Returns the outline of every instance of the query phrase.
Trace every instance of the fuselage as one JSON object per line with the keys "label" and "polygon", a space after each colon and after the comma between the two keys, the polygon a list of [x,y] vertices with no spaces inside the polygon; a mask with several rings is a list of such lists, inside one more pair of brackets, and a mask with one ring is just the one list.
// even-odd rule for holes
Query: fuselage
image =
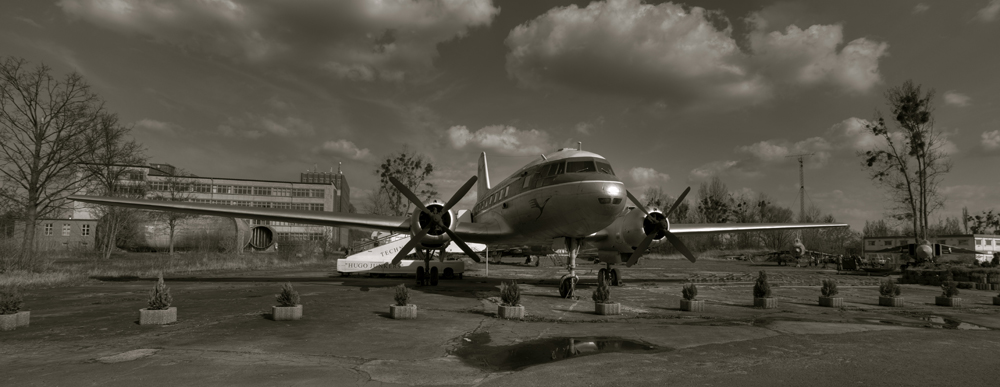
{"label": "fuselage", "polygon": [[625,207],[627,199],[624,185],[615,174],[609,162],[601,156],[593,153],[574,149],[563,149],[532,162],[492,187],[480,197],[471,212],[471,221],[475,223],[494,223],[506,229],[514,230],[510,236],[496,241],[504,243],[522,243],[543,242],[562,237],[581,238],[599,231],[610,225]]}

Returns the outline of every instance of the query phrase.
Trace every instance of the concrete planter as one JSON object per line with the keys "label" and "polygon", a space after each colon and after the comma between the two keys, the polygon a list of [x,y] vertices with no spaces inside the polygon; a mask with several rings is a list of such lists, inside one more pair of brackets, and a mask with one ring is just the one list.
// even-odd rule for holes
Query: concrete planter
{"label": "concrete planter", "polygon": [[497,313],[499,318],[508,319],[524,319],[524,307],[519,305],[519,306],[502,306],[498,306],[498,311]]}
{"label": "concrete planter", "polygon": [[599,315],[621,315],[621,307],[620,303],[595,303],[595,313]]}
{"label": "concrete planter", "polygon": [[275,321],[288,321],[297,320],[301,319],[302,315],[302,304],[297,304],[299,305],[285,307],[279,306],[272,306],[272,319]]}
{"label": "concrete planter", "polygon": [[904,307],[904,297],[889,297],[879,296],[879,306],[896,307]]}
{"label": "concrete planter", "polygon": [[396,319],[415,319],[417,316],[417,306],[414,304],[409,304],[405,306],[394,305],[390,305],[390,314],[391,318]]}
{"label": "concrete planter", "polygon": [[839,308],[843,307],[843,297],[829,297],[819,296],[819,305],[825,307],[830,307]]}
{"label": "concrete planter", "polygon": [[13,331],[17,326],[17,314],[0,314],[0,331]]}
{"label": "concrete planter", "polygon": [[150,310],[146,308],[140,309],[140,325],[162,325],[176,322],[177,316],[177,307],[169,307],[168,309],[162,310]]}
{"label": "concrete planter", "polygon": [[996,305],[1000,305],[1000,297],[993,297],[993,304]]}
{"label": "concrete planter", "polygon": [[680,310],[684,311],[695,312],[704,312],[704,300],[694,300],[680,299]]}
{"label": "concrete planter", "polygon": [[776,298],[770,297],[765,298],[754,298],[754,307],[766,309],[770,309],[777,308],[777,302]]}
{"label": "concrete planter", "polygon": [[946,297],[937,296],[935,299],[935,304],[939,306],[957,307],[961,307],[962,298],[956,297]]}
{"label": "concrete planter", "polygon": [[28,327],[30,323],[30,311],[21,311],[16,314],[17,318],[17,326],[18,328],[23,327]]}

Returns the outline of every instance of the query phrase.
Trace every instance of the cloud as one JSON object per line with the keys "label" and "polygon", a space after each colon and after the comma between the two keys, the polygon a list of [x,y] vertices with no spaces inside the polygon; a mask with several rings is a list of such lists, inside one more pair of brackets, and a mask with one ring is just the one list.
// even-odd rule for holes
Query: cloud
{"label": "cloud", "polygon": [[159,121],[147,118],[138,121],[134,124],[136,128],[170,136],[176,136],[184,129],[180,126],[172,123]]}
{"label": "cloud", "polygon": [[465,35],[469,28],[489,25],[499,12],[490,0],[389,0],[385,1],[345,0],[332,1],[290,0],[278,2],[259,2],[243,0],[213,0],[191,1],[156,0],[60,0],[58,4],[66,14],[121,33],[142,35],[161,42],[242,61],[261,63],[280,61],[326,69],[332,76],[356,81],[401,80],[408,74],[430,70],[437,44]]}
{"label": "cloud", "polygon": [[584,135],[591,135],[596,128],[603,124],[605,120],[603,116],[602,116],[592,121],[582,121],[577,123],[574,127],[575,131]]}
{"label": "cloud", "polygon": [[881,80],[878,70],[878,60],[886,54],[887,44],[859,38],[838,49],[843,42],[842,26],[838,25],[816,25],[803,30],[791,25],[785,32],[763,33],[767,22],[758,14],[751,20],[754,28],[750,35],[750,53],[742,52],[733,38],[729,20],[719,13],[697,7],[685,8],[674,3],[644,4],[637,0],[610,0],[605,2],[592,2],[585,9],[573,5],[555,8],[532,20],[513,29],[505,41],[508,48],[506,67],[509,76],[526,88],[569,87],[604,93],[614,93],[642,97],[671,106],[703,105],[736,107],[754,104],[772,97],[775,85],[807,86],[830,85],[849,92],[865,92]]}
{"label": "cloud", "polygon": [[690,173],[693,179],[705,179],[733,169],[738,166],[739,162],[732,160],[726,160],[722,161],[716,161],[708,163],[693,169]]}
{"label": "cloud", "polygon": [[944,98],[945,104],[950,105],[962,107],[969,105],[971,98],[963,94],[961,94],[953,90],[949,90],[944,93]]}
{"label": "cloud", "polygon": [[271,115],[266,116],[262,116],[250,113],[246,113],[244,117],[228,117],[227,122],[218,126],[217,131],[227,137],[244,137],[252,139],[260,138],[266,135],[270,135],[280,137],[294,137],[314,134],[315,130],[313,125],[297,117],[291,116],[279,117]]}
{"label": "cloud", "polygon": [[1000,149],[1000,130],[994,130],[989,132],[983,132],[981,135],[981,144],[984,149],[988,151],[992,151]]}
{"label": "cloud", "polygon": [[917,3],[912,10],[913,15],[914,14],[918,14],[923,13],[929,10],[930,6],[926,4],[922,3]]}
{"label": "cloud", "polygon": [[338,156],[345,157],[354,160],[366,160],[370,158],[371,154],[369,148],[359,149],[353,142],[341,139],[336,141],[328,141],[324,142],[320,149],[324,152]]}
{"label": "cloud", "polygon": [[882,144],[883,140],[879,137],[875,136],[867,127],[871,122],[867,120],[855,117],[851,117],[833,125],[827,132],[837,146],[843,148],[848,148],[855,151],[866,151],[872,149],[877,145]]}
{"label": "cloud", "polygon": [[980,21],[988,23],[996,20],[1000,14],[1000,0],[992,0],[983,8],[978,11],[975,18]]}
{"label": "cloud", "polygon": [[736,149],[737,152],[750,155],[752,160],[764,163],[778,163],[790,160],[789,156],[800,155],[807,155],[804,160],[806,164],[812,167],[819,167],[825,164],[830,157],[829,151],[833,148],[832,144],[827,140],[821,137],[813,137],[808,139],[793,143],[783,140],[769,140],[763,141],[747,146],[738,146]]}
{"label": "cloud", "polygon": [[453,126],[447,130],[447,136],[454,149],[462,149],[468,145],[484,149],[492,150],[504,155],[534,155],[543,154],[553,150],[549,140],[549,135],[543,131],[534,130],[522,131],[512,126],[496,125],[490,125],[482,128],[474,132],[470,132],[466,126]]}
{"label": "cloud", "polygon": [[641,186],[646,185],[652,185],[668,181],[671,177],[667,174],[661,173],[652,168],[640,167],[634,167],[629,171],[629,175],[635,183]]}

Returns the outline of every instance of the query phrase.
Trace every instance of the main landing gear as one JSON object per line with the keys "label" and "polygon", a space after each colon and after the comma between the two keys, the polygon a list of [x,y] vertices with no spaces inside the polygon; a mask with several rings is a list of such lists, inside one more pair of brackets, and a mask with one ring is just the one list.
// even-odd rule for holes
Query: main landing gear
{"label": "main landing gear", "polygon": [[[416,281],[418,286],[428,285],[433,286],[437,286],[439,281],[440,275],[437,267],[430,267],[430,262],[432,258],[433,250],[427,249],[418,249],[417,254],[423,258],[424,262],[424,266],[417,268],[416,275]],[[439,252],[439,257],[443,257],[444,249]]]}

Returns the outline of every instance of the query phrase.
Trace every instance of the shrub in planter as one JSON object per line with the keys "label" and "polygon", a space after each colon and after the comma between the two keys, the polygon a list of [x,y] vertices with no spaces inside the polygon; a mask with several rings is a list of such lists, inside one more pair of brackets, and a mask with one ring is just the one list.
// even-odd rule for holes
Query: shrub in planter
{"label": "shrub in planter", "polygon": [[776,301],[771,295],[771,289],[765,271],[760,271],[757,279],[753,288],[754,302],[754,306],[766,309],[774,308],[778,307]]}
{"label": "shrub in planter", "polygon": [[610,301],[610,284],[608,280],[603,278],[598,280],[598,286],[593,293],[592,298],[595,303],[595,313],[601,315],[616,315],[620,314],[620,303],[614,303]]}
{"label": "shrub in planter", "polygon": [[8,331],[13,330],[20,326],[19,322],[20,310],[23,305],[23,298],[19,291],[15,288],[11,287],[6,289],[0,290],[0,331]]}
{"label": "shrub in planter", "polygon": [[821,291],[822,295],[819,299],[819,305],[827,307],[843,307],[843,298],[835,296],[840,293],[836,282],[834,279],[824,279],[822,283]]}
{"label": "shrub in planter", "polygon": [[904,299],[900,296],[902,287],[898,286],[891,278],[880,284],[879,290],[880,294],[879,301],[879,306],[899,307],[903,306]]}
{"label": "shrub in planter", "polygon": [[498,317],[506,319],[524,319],[524,307],[520,303],[520,291],[515,279],[510,281],[511,282],[502,281],[500,285],[500,294],[502,303],[498,308]]}
{"label": "shrub in planter", "polygon": [[161,325],[176,322],[177,311],[176,307],[171,307],[172,299],[169,289],[165,284],[161,273],[156,284],[149,294],[148,308],[140,309],[140,325]]}
{"label": "shrub in planter", "polygon": [[390,306],[390,316],[394,319],[415,319],[417,316],[417,306],[409,303],[409,297],[408,290],[405,286],[405,284],[399,284],[395,289],[394,299],[396,304]]}
{"label": "shrub in planter", "polygon": [[281,293],[276,295],[276,301],[280,304],[276,306],[272,306],[272,319],[276,321],[282,321],[299,320],[302,316],[302,306],[300,303],[300,297],[297,291],[295,291],[290,283],[282,284]]}
{"label": "shrub in planter", "polygon": [[941,285],[942,289],[942,296],[935,297],[935,304],[941,306],[960,307],[962,299],[958,297],[959,291],[957,284],[952,280]]}
{"label": "shrub in planter", "polygon": [[704,312],[704,300],[695,300],[697,293],[697,288],[694,283],[683,285],[682,292],[683,299],[680,302],[680,307],[681,311]]}

